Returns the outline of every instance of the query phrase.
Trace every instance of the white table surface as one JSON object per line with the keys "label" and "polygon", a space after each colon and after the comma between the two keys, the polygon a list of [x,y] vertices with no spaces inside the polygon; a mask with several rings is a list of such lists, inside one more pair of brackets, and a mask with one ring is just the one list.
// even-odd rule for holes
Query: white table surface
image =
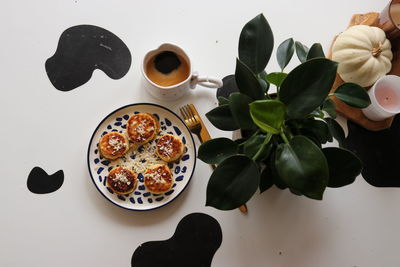
{"label": "white table surface", "polygon": [[[1,175],[0,266],[130,266],[131,255],[140,244],[147,241],[167,239],[172,235],[178,222],[186,215],[193,212],[204,212],[219,220],[223,233],[223,243],[214,256],[212,266],[359,266],[400,266],[400,254],[398,250],[400,239],[400,190],[395,188],[374,188],[359,176],[354,184],[340,189],[327,189],[323,201],[315,201],[273,188],[261,195],[257,193],[248,203],[249,215],[242,215],[238,210],[221,211],[205,206],[206,187],[211,171],[209,166],[199,160],[191,184],[180,197],[163,208],[147,212],[134,212],[121,209],[104,199],[93,185],[87,169],[86,156],[89,138],[100,120],[114,109],[129,103],[150,102],[161,104],[173,110],[186,103],[194,103],[202,115],[216,105],[215,91],[199,87],[190,94],[175,102],[160,102],[143,91],[140,64],[145,52],[165,42],[177,43],[188,51],[199,73],[221,78],[234,72],[240,31],[247,21],[262,12],[270,23],[275,37],[275,49],[281,41],[291,37],[308,45],[318,41],[327,50],[334,35],[345,28],[352,14],[382,10],[388,1],[380,0],[347,0],[325,1],[308,0],[216,1],[132,1],[46,0],[29,1],[3,1],[0,10],[0,63],[1,89],[0,108],[1,128],[0,149]],[[55,89],[48,80],[44,66],[45,60],[54,54],[60,35],[65,29],[78,24],[93,24],[109,30],[121,38],[130,49],[132,56],[132,66],[126,76],[119,80],[111,80],[103,72],[96,70],[89,82],[71,92],[62,92]],[[34,166],[39,166],[51,174],[62,168],[65,174],[64,185],[56,192],[45,195],[32,194],[26,187],[27,176]],[[205,120],[212,136],[230,136],[229,132],[219,131]],[[275,50],[267,71],[278,71]],[[288,69],[299,62],[295,59]]]}

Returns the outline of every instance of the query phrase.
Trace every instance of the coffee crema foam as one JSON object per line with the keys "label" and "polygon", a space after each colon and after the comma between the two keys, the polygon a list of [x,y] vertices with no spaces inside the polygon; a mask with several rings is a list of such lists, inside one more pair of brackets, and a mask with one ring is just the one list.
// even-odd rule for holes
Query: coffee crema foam
{"label": "coffee crema foam", "polygon": [[190,69],[189,65],[186,59],[179,55],[171,51],[164,51],[157,54],[147,61],[145,69],[147,77],[153,82],[160,86],[166,86],[164,87],[175,85],[187,79],[189,75]]}

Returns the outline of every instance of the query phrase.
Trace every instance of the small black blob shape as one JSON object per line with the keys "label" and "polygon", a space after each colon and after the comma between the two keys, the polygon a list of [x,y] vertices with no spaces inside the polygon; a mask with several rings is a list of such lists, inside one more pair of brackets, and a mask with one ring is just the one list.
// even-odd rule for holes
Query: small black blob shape
{"label": "small black blob shape", "polygon": [[28,177],[27,182],[27,186],[29,190],[33,193],[40,194],[44,194],[53,192],[57,190],[62,186],[64,179],[64,174],[62,170],[60,170],[55,173],[49,176],[42,168],[38,167],[34,167],[31,171]]}
{"label": "small black blob shape", "polygon": [[160,72],[164,74],[168,74],[172,72],[173,70],[178,69],[178,68],[181,64],[181,62],[178,57],[174,52],[168,51],[164,51],[156,56],[154,60],[154,62],[156,69]]}
{"label": "small black blob shape", "polygon": [[223,82],[223,86],[217,89],[217,97],[223,96],[221,97],[229,98],[230,94],[235,92],[239,92],[239,89],[236,83],[235,79],[235,75],[232,74],[227,76],[222,79]]}
{"label": "small black blob shape", "polygon": [[137,248],[132,256],[131,267],[157,267],[161,266],[170,267],[207,267],[211,266],[212,259],[215,253],[220,246],[222,241],[222,232],[219,223],[212,217],[206,214],[200,213],[193,213],[184,217],[179,223],[174,234],[170,239],[163,241],[152,241],[144,243]]}
{"label": "small black blob shape", "polygon": [[400,117],[398,114],[394,119],[390,128],[380,131],[370,131],[352,122],[348,121],[348,129],[349,133],[346,139],[346,147],[357,155],[363,163],[363,168],[362,175],[369,184],[379,187],[400,187],[400,166],[399,162],[400,156]]}
{"label": "small black blob shape", "polygon": [[78,87],[86,83],[91,77],[94,70],[99,69],[106,73],[111,79],[121,79],[128,71],[131,64],[131,54],[128,48],[121,39],[109,31],[99,27],[90,25],[79,25],[66,29],[60,37],[57,49],[54,55],[46,61],[45,66],[48,77],[55,88],[61,91],[69,91]]}

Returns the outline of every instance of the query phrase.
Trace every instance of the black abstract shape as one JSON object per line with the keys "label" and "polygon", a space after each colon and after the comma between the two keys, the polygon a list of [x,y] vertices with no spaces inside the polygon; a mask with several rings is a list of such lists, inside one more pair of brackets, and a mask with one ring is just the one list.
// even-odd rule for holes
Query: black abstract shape
{"label": "black abstract shape", "polygon": [[239,92],[239,89],[236,83],[235,79],[235,75],[232,74],[227,76],[222,79],[223,83],[223,86],[217,89],[217,97],[223,96],[221,97],[229,98],[230,93]]}
{"label": "black abstract shape", "polygon": [[391,128],[376,132],[367,130],[360,126],[352,122],[348,121],[348,127],[349,133],[346,139],[346,147],[355,153],[361,160],[363,164],[363,168],[362,175],[369,184],[379,187],[400,187],[400,166],[399,162],[400,156],[400,116],[396,116],[392,124]]}
{"label": "black abstract shape", "polygon": [[55,88],[61,91],[69,91],[78,87],[86,83],[91,77],[94,70],[99,69],[106,73],[111,79],[121,79],[128,71],[131,64],[131,55],[129,50],[122,40],[112,33],[100,27],[89,25],[79,25],[66,29],[60,37],[57,49],[54,55],[46,61],[45,66],[48,77]]}
{"label": "black abstract shape", "polygon": [[131,263],[132,267],[155,267],[163,266],[167,267],[171,266],[178,267],[210,267],[212,260],[215,253],[220,246],[222,241],[222,232],[219,223],[211,216],[201,213],[193,213],[184,217],[179,223],[174,234],[170,239],[163,241],[152,241],[144,243],[136,249],[132,257]]}
{"label": "black abstract shape", "polygon": [[28,177],[27,182],[27,187],[32,193],[41,194],[51,193],[57,190],[62,186],[64,179],[64,174],[62,170],[60,170],[55,173],[49,176],[42,168],[38,167],[34,167],[31,171]]}

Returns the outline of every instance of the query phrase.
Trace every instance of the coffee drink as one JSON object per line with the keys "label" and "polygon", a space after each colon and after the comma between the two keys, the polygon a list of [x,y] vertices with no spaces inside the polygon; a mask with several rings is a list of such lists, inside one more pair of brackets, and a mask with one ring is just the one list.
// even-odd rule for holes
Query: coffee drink
{"label": "coffee drink", "polygon": [[189,77],[190,73],[190,69],[189,64],[187,60],[181,56],[171,51],[162,51],[149,59],[146,64],[145,69],[146,74],[149,79],[156,84],[160,86],[166,87],[175,85],[180,83],[184,81]]}
{"label": "coffee drink", "polygon": [[183,96],[191,89],[195,89],[197,85],[210,88],[218,88],[224,86],[221,80],[216,78],[199,76],[197,72],[192,70],[192,66],[191,59],[183,49],[176,45],[169,43],[164,43],[157,48],[146,53],[142,61],[141,70],[145,80],[144,88],[153,96],[164,101],[175,100]]}

